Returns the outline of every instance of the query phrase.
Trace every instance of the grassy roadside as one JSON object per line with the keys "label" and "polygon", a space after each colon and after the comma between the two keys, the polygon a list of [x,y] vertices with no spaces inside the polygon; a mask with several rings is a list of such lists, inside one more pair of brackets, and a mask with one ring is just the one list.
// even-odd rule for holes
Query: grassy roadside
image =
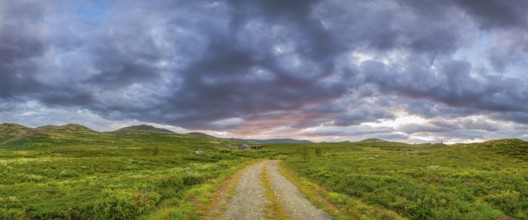
{"label": "grassy roadside", "polygon": [[273,219],[284,220],[291,219],[286,213],[283,205],[279,200],[272,187],[272,185],[269,179],[270,178],[267,170],[267,166],[265,166],[262,171],[260,175],[260,180],[262,184],[265,189],[265,195],[268,201],[266,205],[266,215],[269,219]]}
{"label": "grassy roadside", "polygon": [[215,207],[219,203],[224,191],[230,195],[233,194],[238,182],[238,177],[242,175],[245,169],[244,168],[259,161],[260,160],[250,160],[231,167],[230,167],[224,171],[222,175],[217,178],[209,180],[203,184],[198,185],[186,191],[182,199],[176,198],[166,200],[160,204],[151,212],[139,218],[145,220],[180,219],[214,219],[214,215],[218,213],[208,213],[214,209],[219,209],[220,211],[225,207]]}
{"label": "grassy roadside", "polygon": [[341,194],[337,193],[313,183],[305,178],[299,176],[292,170],[284,166],[283,162],[280,160],[279,167],[279,172],[283,175],[297,187],[315,206],[320,208],[332,215],[336,219],[406,219],[389,210],[378,207],[373,207],[365,204],[360,201]]}

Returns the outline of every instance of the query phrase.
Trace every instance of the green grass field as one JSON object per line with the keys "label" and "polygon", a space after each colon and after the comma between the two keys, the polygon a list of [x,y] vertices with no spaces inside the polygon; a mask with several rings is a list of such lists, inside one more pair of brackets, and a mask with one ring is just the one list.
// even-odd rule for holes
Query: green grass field
{"label": "green grass field", "polygon": [[272,147],[276,149],[284,149],[286,165],[311,181],[331,191],[330,197],[344,212],[357,218],[366,218],[374,216],[391,219],[391,212],[397,213],[399,217],[413,219],[528,219],[528,147],[528,143],[520,140],[502,140],[476,144],[442,145],[412,145],[383,142],[341,143],[326,143],[294,146],[278,145]]}
{"label": "green grass field", "polygon": [[[28,130],[22,127],[12,126],[7,130],[4,125],[2,140],[13,140],[0,146],[0,219],[129,219],[148,215],[162,204],[170,204],[170,208],[163,210],[164,214],[156,218],[185,218],[199,215],[200,210],[188,204],[193,194],[207,196],[205,184],[217,181],[244,166],[245,162],[261,156],[267,152],[234,152],[221,147],[232,142],[208,137],[144,130],[127,130],[108,133],[99,133],[77,125],[69,125],[58,127],[47,126],[31,131],[31,136],[24,136]],[[203,149],[202,155],[194,152],[198,149]]]}
{"label": "green grass field", "polygon": [[[413,145],[375,140],[355,142],[300,144],[280,144],[266,145],[264,151],[241,151],[223,148],[227,144],[237,144],[232,141],[204,136],[179,134],[145,128],[137,129],[126,129],[108,133],[97,132],[78,125],[50,126],[34,129],[11,125],[0,125],[0,219],[195,219],[199,218],[218,184],[225,178],[252,161],[261,158],[282,158],[286,167],[297,173],[299,177],[318,185],[325,190],[325,195],[341,212],[341,219],[528,219],[528,142],[517,140],[503,140],[474,144],[445,145],[441,144]],[[194,152],[198,149],[204,150],[201,155]]]}

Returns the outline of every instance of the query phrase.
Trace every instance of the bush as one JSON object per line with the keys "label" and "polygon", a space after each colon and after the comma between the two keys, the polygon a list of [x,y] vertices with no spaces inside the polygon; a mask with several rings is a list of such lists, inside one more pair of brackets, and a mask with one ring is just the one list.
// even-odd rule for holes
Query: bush
{"label": "bush", "polygon": [[516,191],[507,190],[503,190],[503,191],[488,196],[487,201],[497,207],[501,210],[508,215],[512,216],[516,214],[517,211],[521,209],[520,197],[520,193]]}
{"label": "bush", "polygon": [[28,218],[26,214],[23,210],[15,209],[8,209],[0,208],[0,219],[26,219]]}
{"label": "bush", "polygon": [[183,177],[183,183],[188,186],[190,186],[203,183],[205,180],[206,179],[202,176],[197,174],[188,174]]}
{"label": "bush", "polygon": [[151,193],[142,192],[131,190],[104,190],[102,198],[98,199],[95,203],[94,210],[94,214],[96,219],[133,219],[137,216],[154,207],[160,199],[160,194],[149,192]]}
{"label": "bush", "polygon": [[75,177],[79,176],[79,174],[77,172],[69,170],[65,170],[61,171],[58,175],[60,178],[64,178]]}
{"label": "bush", "polygon": [[159,187],[164,188],[170,187],[173,188],[183,188],[184,186],[184,182],[181,174],[172,174],[170,175],[166,175],[156,179],[154,184],[157,184]]}

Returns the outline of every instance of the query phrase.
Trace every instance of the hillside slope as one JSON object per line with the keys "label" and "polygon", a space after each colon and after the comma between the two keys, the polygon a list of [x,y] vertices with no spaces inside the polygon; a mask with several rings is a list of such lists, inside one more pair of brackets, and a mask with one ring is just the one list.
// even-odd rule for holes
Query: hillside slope
{"label": "hillside slope", "polygon": [[127,132],[131,133],[138,132],[156,132],[175,133],[167,129],[157,128],[153,126],[143,124],[141,125],[131,126],[122,128],[115,131],[112,131],[116,133],[122,132],[120,133]]}
{"label": "hillside slope", "polygon": [[217,148],[224,145],[236,143],[236,142],[210,136],[203,136],[191,134],[179,134],[168,130],[147,125],[142,125],[127,127],[111,132],[98,132],[84,126],[75,124],[70,124],[62,126],[56,126],[52,125],[39,127],[34,129],[14,124],[5,124],[0,126],[0,148],[11,150],[30,150],[60,148],[126,148],[133,147],[150,148],[155,146],[188,148],[209,148],[213,147]]}
{"label": "hillside slope", "polygon": [[0,144],[7,143],[18,138],[20,138],[27,134],[28,132],[32,130],[32,129],[21,125],[8,123],[5,123],[0,125]]}

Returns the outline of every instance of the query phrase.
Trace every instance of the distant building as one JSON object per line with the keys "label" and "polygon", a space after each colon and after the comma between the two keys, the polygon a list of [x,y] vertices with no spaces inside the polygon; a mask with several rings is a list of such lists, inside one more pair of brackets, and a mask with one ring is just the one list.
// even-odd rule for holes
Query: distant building
{"label": "distant building", "polygon": [[263,146],[262,145],[259,145],[255,146],[250,146],[250,149],[253,150],[259,150],[263,149]]}
{"label": "distant building", "polygon": [[241,150],[249,150],[250,148],[251,147],[245,144],[241,144],[243,145],[239,145],[238,149]]}
{"label": "distant building", "polygon": [[199,150],[201,149],[197,150],[194,152],[197,154],[202,154],[203,152],[203,150]]}
{"label": "distant building", "polygon": [[238,149],[241,150],[262,150],[263,148],[264,147],[260,145],[252,146],[251,146],[244,144],[240,145],[239,145]]}

